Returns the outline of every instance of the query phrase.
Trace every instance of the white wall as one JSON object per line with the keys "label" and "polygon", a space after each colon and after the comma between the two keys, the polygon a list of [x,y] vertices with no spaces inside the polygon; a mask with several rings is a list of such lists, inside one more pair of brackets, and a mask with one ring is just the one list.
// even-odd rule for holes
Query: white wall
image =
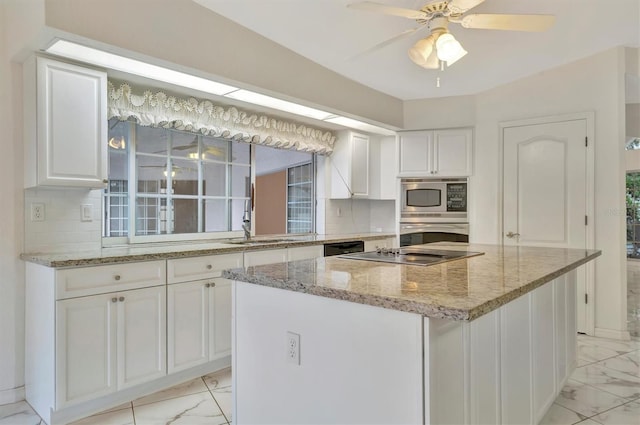
{"label": "white wall", "polygon": [[585,111],[595,111],[595,193],[595,233],[596,247],[604,252],[596,262],[595,329],[619,331],[626,329],[626,307],[623,302],[626,298],[626,275],[624,267],[625,237],[624,216],[624,49],[618,48],[609,50],[585,59],[488,91],[477,96],[475,171],[472,181],[473,189],[470,202],[473,207],[471,219],[471,238],[477,242],[499,242],[499,221],[498,200],[501,195],[498,188],[499,158],[499,123],[504,121]]}
{"label": "white wall", "polygon": [[24,370],[24,264],[18,257],[23,250],[23,196],[22,109],[22,72],[21,65],[12,61],[32,39],[36,32],[40,30],[44,22],[44,9],[42,1],[22,0],[9,0],[0,2],[0,126],[3,130],[0,144],[2,151],[0,158],[0,197],[2,204],[0,217],[0,404],[12,402],[23,398]]}
{"label": "white wall", "polygon": [[[24,191],[25,200],[24,219],[26,224],[24,239],[24,252],[58,252],[99,250],[101,246],[102,220],[102,190],[72,189],[55,189],[33,188]],[[44,204],[46,220],[41,222],[30,222],[30,205],[35,202]],[[86,204],[92,205],[92,221],[88,222],[81,221],[81,206]]]}

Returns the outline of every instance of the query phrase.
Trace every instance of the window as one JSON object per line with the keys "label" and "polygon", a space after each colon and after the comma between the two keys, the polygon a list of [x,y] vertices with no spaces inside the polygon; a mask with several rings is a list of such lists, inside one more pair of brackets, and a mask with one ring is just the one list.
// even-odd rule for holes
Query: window
{"label": "window", "polygon": [[627,231],[627,258],[640,258],[640,172],[626,173],[626,209]]}
{"label": "window", "polygon": [[203,136],[188,132],[140,126],[133,122],[109,120],[109,182],[104,194],[105,213],[104,237],[139,236],[239,231],[245,202],[249,199],[251,185],[250,144]]}
{"label": "window", "polygon": [[[194,234],[216,232],[227,238],[227,232],[241,232],[244,206],[250,198],[253,180],[252,158],[258,170],[278,168],[287,172],[282,180],[283,202],[282,212],[268,216],[268,220],[285,222],[277,233],[305,233],[314,231],[315,199],[315,175],[313,154],[279,149],[205,136],[187,131],[141,126],[135,122],[112,119],[109,123],[109,181],[103,195],[104,207],[103,236],[108,238],[179,239],[190,239]],[[266,205],[275,203],[265,195]],[[257,216],[252,226],[256,229]]]}
{"label": "window", "polygon": [[287,179],[287,233],[303,233],[312,232],[313,226],[314,197],[313,194],[313,163],[306,164],[288,168]]}

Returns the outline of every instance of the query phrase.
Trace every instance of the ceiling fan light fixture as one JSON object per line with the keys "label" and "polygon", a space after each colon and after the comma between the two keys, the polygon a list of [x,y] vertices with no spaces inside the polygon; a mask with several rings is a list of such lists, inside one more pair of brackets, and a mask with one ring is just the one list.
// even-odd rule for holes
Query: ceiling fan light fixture
{"label": "ceiling fan light fixture", "polygon": [[447,65],[453,64],[467,53],[453,35],[449,33],[445,33],[440,36],[435,43],[437,51],[437,55],[440,60],[447,62]]}
{"label": "ceiling fan light fixture", "polygon": [[428,60],[432,53],[434,49],[434,35],[429,35],[429,36],[416,42],[414,46],[408,51],[408,55],[413,62],[423,67]]}

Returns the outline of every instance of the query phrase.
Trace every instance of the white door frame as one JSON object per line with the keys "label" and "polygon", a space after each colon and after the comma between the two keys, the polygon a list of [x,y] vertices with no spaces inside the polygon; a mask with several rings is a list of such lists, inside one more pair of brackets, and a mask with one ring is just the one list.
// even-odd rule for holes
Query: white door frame
{"label": "white door frame", "polygon": [[[595,249],[595,133],[594,129],[595,115],[594,111],[539,117],[534,118],[499,122],[499,159],[500,169],[498,175],[498,231],[497,240],[504,242],[503,230],[504,222],[503,202],[504,192],[504,132],[505,128],[563,122],[567,121],[582,120],[586,121],[586,130],[588,141],[586,152],[586,212],[588,219],[586,230],[586,249]],[[586,306],[585,330],[588,335],[594,335],[595,329],[595,289],[594,285],[595,269],[594,262],[589,262],[583,267],[586,267],[586,277],[585,288],[589,301]]]}

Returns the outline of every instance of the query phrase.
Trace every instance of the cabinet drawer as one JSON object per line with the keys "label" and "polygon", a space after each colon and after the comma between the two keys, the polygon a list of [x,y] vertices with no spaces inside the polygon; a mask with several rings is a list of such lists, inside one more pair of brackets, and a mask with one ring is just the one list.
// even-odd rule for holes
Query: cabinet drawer
{"label": "cabinet drawer", "polygon": [[238,268],[243,266],[243,257],[242,253],[235,253],[233,254],[227,254],[207,256],[168,260],[167,265],[167,276],[169,284],[211,278],[220,277],[222,270],[233,268]]}
{"label": "cabinet drawer", "polygon": [[56,298],[60,299],[140,288],[166,284],[166,266],[164,260],[147,262],[119,264],[59,270],[56,273]]}

